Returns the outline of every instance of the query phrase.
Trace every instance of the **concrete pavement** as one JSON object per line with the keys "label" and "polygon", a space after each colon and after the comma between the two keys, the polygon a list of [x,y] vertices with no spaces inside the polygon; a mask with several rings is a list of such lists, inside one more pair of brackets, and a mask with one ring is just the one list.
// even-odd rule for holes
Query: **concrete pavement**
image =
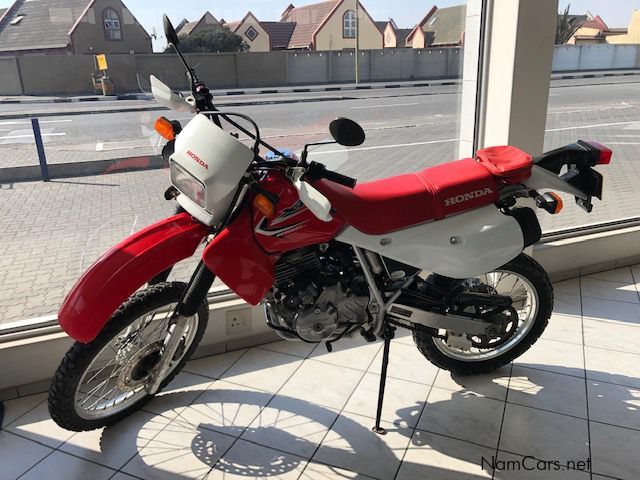
{"label": "concrete pavement", "polygon": [[[0,181],[0,282],[0,323],[54,313],[71,285],[99,254],[133,231],[171,214],[173,205],[163,200],[162,194],[169,184],[168,172],[164,170],[147,171],[56,180],[52,182],[8,183]],[[297,108],[281,105],[241,107],[241,111],[255,118],[266,136],[277,146],[299,148],[305,141],[326,138],[328,122],[340,114],[361,121],[367,131],[367,142],[359,148],[347,149],[330,146],[312,156],[332,168],[365,181],[411,171],[457,158],[458,95],[440,95],[375,98],[371,96],[351,100],[316,103]],[[596,202],[594,213],[589,215],[574,207],[572,199],[567,198],[565,212],[555,217],[540,214],[545,231],[640,215],[637,181],[640,176],[640,101],[636,83],[613,85],[585,85],[574,88],[553,88],[551,93],[546,142],[549,150],[582,138],[597,140],[615,149],[613,164],[602,168],[605,178],[605,202]],[[47,139],[47,151],[67,151],[81,144],[96,146],[101,140],[108,148],[110,139],[137,138],[150,128],[140,113],[112,114],[106,120],[94,115],[72,117],[74,121],[48,125],[52,133],[66,133]],[[23,125],[0,124],[0,162],[10,158],[25,145],[12,138]],[[175,275],[180,278],[188,278],[195,258]]]}

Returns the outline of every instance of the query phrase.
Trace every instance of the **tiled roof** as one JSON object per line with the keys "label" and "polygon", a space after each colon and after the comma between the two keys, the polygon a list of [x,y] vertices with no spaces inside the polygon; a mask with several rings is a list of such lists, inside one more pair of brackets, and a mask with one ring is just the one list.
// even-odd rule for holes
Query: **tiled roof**
{"label": "tiled roof", "polygon": [[226,27],[232,31],[235,31],[242,22],[243,21],[232,21],[234,22],[229,22],[224,25]]}
{"label": "tiled roof", "polygon": [[313,39],[313,35],[317,29],[341,0],[332,0],[293,9],[281,20],[285,22],[296,22],[289,44],[289,48],[308,48],[312,43]]}
{"label": "tiled roof", "polygon": [[465,29],[466,17],[466,5],[450,7],[437,9],[426,21],[422,26],[424,32],[427,39],[427,46],[452,45],[460,44]]}
{"label": "tiled roof", "polygon": [[2,17],[7,10],[7,8],[0,8],[0,18]]}
{"label": "tiled roof", "polygon": [[597,15],[592,19],[587,21],[580,26],[583,28],[591,28],[598,29],[603,31],[607,31],[609,29],[608,28],[606,24],[599,15]]}
{"label": "tiled roof", "polygon": [[186,36],[190,35],[194,28],[198,25],[199,21],[200,20],[197,21],[189,22],[183,25],[179,30],[177,33],[182,36]]}
{"label": "tiled roof", "polygon": [[407,36],[408,38],[409,34],[414,30],[410,28],[410,29],[396,29],[397,45],[399,47],[404,47],[406,44]]}
{"label": "tiled roof", "polygon": [[[66,48],[70,42],[69,32],[83,13],[91,0],[17,0],[0,26],[0,51],[28,50],[41,49]],[[20,16],[24,17],[14,25],[10,23],[15,20]]]}
{"label": "tiled roof", "polygon": [[376,21],[374,22],[376,26],[381,33],[385,33],[384,32],[389,21]]}
{"label": "tiled roof", "polygon": [[287,48],[296,25],[296,23],[290,22],[260,22],[260,25],[270,34],[271,49],[278,49]]}

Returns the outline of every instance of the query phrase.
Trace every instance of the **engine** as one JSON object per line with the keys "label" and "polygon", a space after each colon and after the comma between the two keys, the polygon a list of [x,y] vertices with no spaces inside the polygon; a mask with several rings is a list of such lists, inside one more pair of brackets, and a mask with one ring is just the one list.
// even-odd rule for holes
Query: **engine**
{"label": "engine", "polygon": [[319,342],[336,338],[343,334],[352,327],[366,323],[368,319],[369,288],[351,247],[337,242],[304,248],[284,255],[275,266],[275,285],[267,296],[266,308],[270,323],[279,327],[277,331],[283,338],[294,339],[298,337],[311,342]]}

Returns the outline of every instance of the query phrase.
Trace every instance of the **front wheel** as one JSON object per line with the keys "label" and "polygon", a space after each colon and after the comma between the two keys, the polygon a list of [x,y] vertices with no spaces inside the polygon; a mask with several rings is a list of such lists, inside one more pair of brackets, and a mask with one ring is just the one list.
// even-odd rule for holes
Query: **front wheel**
{"label": "front wheel", "polygon": [[431,362],[439,367],[457,374],[466,375],[491,372],[519,357],[534,344],[546,328],[553,309],[553,289],[547,273],[535,260],[524,254],[522,254],[499,269],[469,281],[469,289],[479,288],[486,292],[510,296],[512,300],[513,313],[503,319],[504,328],[494,337],[489,338],[466,335],[462,342],[451,342],[448,338],[451,332],[414,330],[414,340],[421,353]]}
{"label": "front wheel", "polygon": [[[135,294],[117,310],[95,340],[87,344],[75,343],[65,356],[52,381],[49,393],[49,411],[55,422],[63,428],[74,431],[92,430],[113,424],[137,410],[153,397],[145,391],[145,385],[154,367],[159,364],[165,343],[171,335],[172,317],[176,307],[187,285],[179,282],[157,284]],[[180,371],[199,343],[206,328],[208,317],[208,309],[204,301],[195,315],[189,318],[178,348],[160,388],[164,388]]]}

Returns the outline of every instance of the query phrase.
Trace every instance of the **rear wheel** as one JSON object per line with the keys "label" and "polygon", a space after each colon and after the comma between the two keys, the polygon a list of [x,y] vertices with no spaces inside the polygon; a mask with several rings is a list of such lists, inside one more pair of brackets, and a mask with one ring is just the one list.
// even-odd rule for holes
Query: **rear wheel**
{"label": "rear wheel", "polygon": [[462,341],[449,341],[450,332],[414,330],[414,340],[421,353],[431,362],[441,368],[461,375],[487,373],[507,364],[521,355],[534,344],[546,328],[553,309],[553,289],[548,276],[542,267],[529,256],[522,254],[496,271],[479,276],[470,283],[470,289],[477,287],[491,293],[511,296],[514,308],[508,313],[500,314],[503,327],[491,337],[485,337],[462,335]]}
{"label": "rear wheel", "polygon": [[[52,381],[49,394],[49,408],[51,416],[57,424],[66,429],[76,431],[92,430],[113,424],[137,410],[153,397],[145,391],[145,385],[154,368],[159,364],[164,345],[172,333],[172,317],[176,306],[186,288],[186,283],[173,282],[157,284],[135,294],[117,310],[96,339],[87,344],[75,343],[65,356]],[[207,305],[203,302],[194,316],[189,317],[177,351],[160,388],[164,387],[177,375],[198,345],[206,328],[208,313]]]}

